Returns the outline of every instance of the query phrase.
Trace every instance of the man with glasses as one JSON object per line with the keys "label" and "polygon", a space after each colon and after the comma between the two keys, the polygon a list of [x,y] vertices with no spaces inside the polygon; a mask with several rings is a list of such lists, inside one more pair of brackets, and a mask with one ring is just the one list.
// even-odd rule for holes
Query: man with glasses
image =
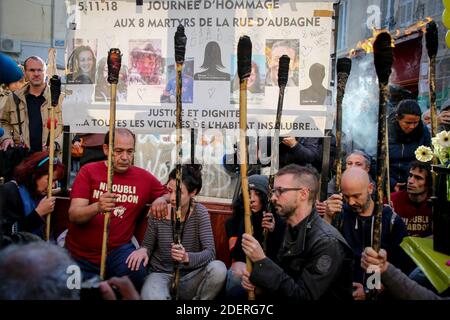
{"label": "man with glasses", "polygon": [[276,175],[271,199],[278,214],[285,218],[288,225],[282,246],[278,253],[277,263],[266,257],[258,241],[252,236],[248,234],[243,234],[242,247],[245,253],[254,264],[252,273],[244,272],[242,283],[243,287],[248,290],[254,290],[256,285],[272,296],[285,301],[316,300],[320,299],[351,300],[351,250],[344,239],[337,230],[322,220],[316,212],[314,204],[319,187],[317,171],[312,168],[295,165],[288,165],[280,170]]}
{"label": "man with glasses", "polygon": [[[25,76],[28,81],[27,85],[10,95],[4,107],[0,112],[0,122],[5,131],[4,136],[0,138],[0,147],[4,150],[11,146],[18,145],[23,145],[29,148],[30,152],[45,151],[49,132],[49,128],[43,124],[47,123],[49,116],[49,108],[51,101],[50,89],[46,82],[46,65],[42,58],[35,56],[31,56],[24,61]],[[61,109],[62,95],[58,104],[55,108],[55,114],[57,121],[55,133],[55,143],[57,150],[61,150],[60,146],[62,142],[62,113]]]}
{"label": "man with glasses", "polygon": [[[106,262],[106,278],[128,275],[139,291],[147,272],[142,262],[138,271],[131,271],[125,262],[128,256],[136,249],[131,241],[137,225],[146,214],[145,205],[152,202],[151,213],[157,216],[165,216],[167,212],[167,204],[169,200],[167,189],[151,174],[145,170],[132,165],[134,156],[135,140],[134,134],[127,129],[120,128],[115,130],[115,139],[112,162],[114,170],[112,193],[107,191],[107,161],[100,161],[87,164],[81,168],[74,182],[71,194],[71,202],[69,210],[69,228],[66,240],[66,246],[72,256],[79,265],[83,273],[84,278],[88,279],[99,274],[101,254],[104,217],[103,213],[111,211],[111,218],[108,245],[108,254]],[[109,135],[107,132],[103,147],[104,153],[108,154],[109,147],[108,143]]]}

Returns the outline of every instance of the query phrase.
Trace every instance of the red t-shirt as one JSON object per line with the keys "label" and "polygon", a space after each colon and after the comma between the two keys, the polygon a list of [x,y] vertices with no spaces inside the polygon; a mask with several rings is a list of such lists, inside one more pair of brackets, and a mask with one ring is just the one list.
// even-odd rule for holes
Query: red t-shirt
{"label": "red t-shirt", "polygon": [[[143,169],[133,166],[126,173],[114,173],[113,180],[112,192],[119,195],[116,206],[111,215],[108,245],[108,251],[127,243],[131,240],[138,219],[147,203],[151,203],[157,198],[167,193],[166,188],[151,174]],[[68,233],[66,239],[66,245],[69,251],[73,256],[100,265],[104,220],[104,214],[98,214],[86,223],[82,224],[69,223]],[[83,166],[75,179],[71,193],[71,199],[78,198],[89,199],[89,204],[97,202],[101,194],[107,191],[107,167],[105,161],[100,161]]]}
{"label": "red t-shirt", "polygon": [[413,236],[425,237],[431,235],[432,231],[431,229],[432,217],[432,208],[430,202],[426,200],[420,203],[412,202],[409,198],[406,190],[402,190],[402,191],[391,193],[391,199],[393,203],[394,210],[398,215],[402,217],[407,227],[408,233]]}

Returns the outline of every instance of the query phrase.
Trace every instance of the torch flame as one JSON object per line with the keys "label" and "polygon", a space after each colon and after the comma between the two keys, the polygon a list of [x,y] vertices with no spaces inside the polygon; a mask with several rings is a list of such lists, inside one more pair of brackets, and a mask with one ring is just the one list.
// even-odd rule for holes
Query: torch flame
{"label": "torch flame", "polygon": [[[373,53],[373,44],[376,38],[380,33],[385,32],[390,32],[386,29],[378,29],[372,28],[372,37],[362,40],[357,43],[356,48],[351,49],[348,54],[349,58],[356,56],[357,52],[362,50],[366,53]],[[426,24],[433,20],[431,17],[427,17],[423,20],[419,21],[402,31],[398,29],[393,32],[392,41],[392,47],[395,47],[395,40],[402,36],[411,34],[420,30],[424,33],[426,32]]]}

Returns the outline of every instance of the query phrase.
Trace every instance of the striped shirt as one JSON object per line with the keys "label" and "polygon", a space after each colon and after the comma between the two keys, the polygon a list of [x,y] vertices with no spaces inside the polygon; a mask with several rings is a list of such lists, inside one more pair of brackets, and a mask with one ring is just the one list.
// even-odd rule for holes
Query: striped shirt
{"label": "striped shirt", "polygon": [[[182,240],[182,244],[189,256],[189,264],[180,264],[180,273],[183,274],[205,266],[210,262],[215,259],[215,246],[211,224],[209,214],[206,208],[201,204],[195,202],[194,208],[187,220],[181,227],[184,228]],[[174,262],[171,256],[171,244],[173,241],[172,222],[166,219],[160,220],[150,217],[147,229],[143,240],[142,247],[145,247],[150,258],[150,271],[155,272],[172,273],[174,270]]]}

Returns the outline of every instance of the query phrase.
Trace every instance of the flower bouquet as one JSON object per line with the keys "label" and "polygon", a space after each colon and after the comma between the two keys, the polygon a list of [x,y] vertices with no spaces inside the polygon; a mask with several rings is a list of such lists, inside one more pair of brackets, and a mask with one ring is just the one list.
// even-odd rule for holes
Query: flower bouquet
{"label": "flower bouquet", "polygon": [[432,142],[433,150],[429,147],[423,146],[418,147],[415,152],[417,160],[424,162],[428,162],[432,160],[435,155],[442,165],[450,169],[450,131],[442,131],[436,135],[436,137],[432,138]]}

